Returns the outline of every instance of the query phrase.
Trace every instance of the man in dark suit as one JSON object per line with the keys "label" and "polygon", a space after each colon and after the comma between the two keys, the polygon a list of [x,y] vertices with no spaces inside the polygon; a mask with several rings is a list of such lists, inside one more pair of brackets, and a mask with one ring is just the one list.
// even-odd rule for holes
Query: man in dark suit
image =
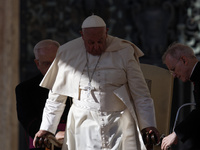
{"label": "man in dark suit", "polygon": [[[40,72],[38,75],[32,78],[17,85],[16,90],[17,109],[18,119],[30,137],[29,140],[29,149],[33,150],[34,149],[40,150],[38,149],[33,147],[32,142],[33,144],[33,139],[38,130],[39,130],[42,119],[43,109],[45,105],[46,101],[48,97],[49,90],[39,86],[40,83],[43,77],[47,71],[54,59],[56,55],[56,53],[59,47],[60,46],[58,42],[51,40],[42,40],[34,47],[35,63]],[[69,109],[71,104],[69,103],[71,102],[70,98],[68,98],[66,104],[66,106],[61,119],[57,130],[57,134],[54,136],[58,139],[63,139],[64,137],[64,132],[66,124],[66,120]]]}
{"label": "man in dark suit", "polygon": [[192,49],[189,47],[185,45],[178,43],[173,43],[167,50],[163,56],[163,61],[171,72],[174,77],[174,78],[178,78],[184,82],[189,81],[193,82],[194,86],[194,98],[196,103],[196,107],[180,124],[176,126],[174,132],[169,135],[163,139],[161,147],[162,150],[165,150],[172,145],[177,143],[179,139],[180,140],[184,143],[184,149],[187,150],[199,150],[200,148],[199,142],[200,140],[200,63],[196,57]]}

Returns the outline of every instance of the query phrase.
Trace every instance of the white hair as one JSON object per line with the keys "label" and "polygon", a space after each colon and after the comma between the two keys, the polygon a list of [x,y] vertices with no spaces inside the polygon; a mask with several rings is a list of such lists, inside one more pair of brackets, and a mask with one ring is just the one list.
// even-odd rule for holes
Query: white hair
{"label": "white hair", "polygon": [[43,40],[39,42],[35,45],[33,50],[34,52],[35,57],[37,60],[39,50],[44,48],[48,48],[52,46],[53,45],[54,45],[59,48],[60,45],[57,41],[49,39],[44,39],[46,40]]}

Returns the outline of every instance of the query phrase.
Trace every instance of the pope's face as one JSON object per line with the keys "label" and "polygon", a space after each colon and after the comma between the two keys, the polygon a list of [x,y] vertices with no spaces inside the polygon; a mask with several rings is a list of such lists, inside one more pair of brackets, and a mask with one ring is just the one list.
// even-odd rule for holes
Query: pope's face
{"label": "pope's face", "polygon": [[93,55],[101,55],[104,51],[105,53],[106,48],[106,44],[107,30],[105,27],[97,27],[95,28],[84,28],[81,33],[82,35],[82,37],[84,41],[85,47],[88,53],[92,54]]}

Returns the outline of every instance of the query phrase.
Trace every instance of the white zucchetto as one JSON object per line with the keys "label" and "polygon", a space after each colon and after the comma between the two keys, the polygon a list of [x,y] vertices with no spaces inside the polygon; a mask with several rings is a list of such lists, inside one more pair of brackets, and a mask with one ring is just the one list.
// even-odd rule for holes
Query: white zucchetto
{"label": "white zucchetto", "polygon": [[97,27],[106,27],[106,25],[103,19],[100,17],[96,15],[92,15],[88,17],[83,21],[82,26],[82,28],[86,28]]}

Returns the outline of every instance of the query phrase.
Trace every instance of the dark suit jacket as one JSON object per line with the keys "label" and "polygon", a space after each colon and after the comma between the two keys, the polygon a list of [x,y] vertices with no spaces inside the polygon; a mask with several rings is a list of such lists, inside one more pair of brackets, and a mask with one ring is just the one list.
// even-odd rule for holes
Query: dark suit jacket
{"label": "dark suit jacket", "polygon": [[[33,139],[35,135],[39,130],[42,118],[43,110],[46,100],[48,97],[49,90],[41,87],[39,85],[44,75],[40,74],[36,76],[35,77],[28,80],[19,84],[15,89],[16,93],[17,107],[17,111],[18,119],[28,134],[29,134]],[[60,124],[61,123],[66,123],[67,117],[68,112],[71,105],[71,100],[68,100],[71,98],[68,98],[64,112],[61,118]]]}
{"label": "dark suit jacket", "polygon": [[180,140],[184,143],[184,148],[188,150],[200,150],[200,62],[198,62],[192,74],[190,79],[194,84],[194,97],[196,104],[196,109],[195,109],[175,128],[175,132]]}

